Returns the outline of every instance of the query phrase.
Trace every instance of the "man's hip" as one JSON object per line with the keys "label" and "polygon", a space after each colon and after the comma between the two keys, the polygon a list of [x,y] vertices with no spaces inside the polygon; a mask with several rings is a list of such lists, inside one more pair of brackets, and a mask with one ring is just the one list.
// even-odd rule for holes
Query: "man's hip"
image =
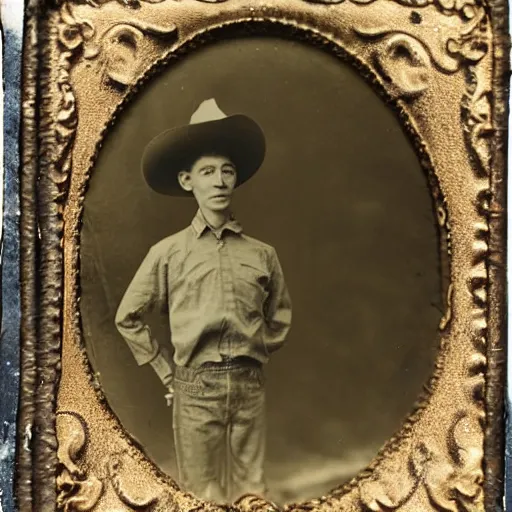
{"label": "man's hip", "polygon": [[223,360],[218,362],[207,362],[198,367],[194,368],[183,366],[176,366],[174,376],[174,386],[176,391],[187,391],[201,394],[218,392],[222,395],[228,391],[234,392],[246,390],[251,390],[255,391],[263,387],[264,383],[263,365],[258,361],[252,358],[243,356],[234,358],[223,358]]}

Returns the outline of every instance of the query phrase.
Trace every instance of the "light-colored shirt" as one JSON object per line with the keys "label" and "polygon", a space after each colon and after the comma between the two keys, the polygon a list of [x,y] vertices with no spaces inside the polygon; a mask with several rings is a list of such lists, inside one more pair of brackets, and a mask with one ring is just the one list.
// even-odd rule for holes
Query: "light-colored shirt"
{"label": "light-colored shirt", "polygon": [[233,217],[217,232],[209,227],[199,210],[190,226],[152,246],[129,286],[119,306],[115,321],[117,328],[128,344],[139,365],[150,363],[160,356],[160,348],[144,318],[151,309],[165,307],[168,311],[172,345],[174,349],[174,361],[177,365],[195,367],[207,362],[221,361],[223,356],[234,357],[247,356],[266,364],[270,354],[282,346],[291,325],[291,302],[280,263],[274,248],[243,233],[241,226]]}

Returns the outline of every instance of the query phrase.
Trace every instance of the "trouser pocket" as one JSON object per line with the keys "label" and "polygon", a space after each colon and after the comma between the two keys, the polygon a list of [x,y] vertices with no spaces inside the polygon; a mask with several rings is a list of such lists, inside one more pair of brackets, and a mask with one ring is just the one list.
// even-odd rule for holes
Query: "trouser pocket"
{"label": "trouser pocket", "polygon": [[180,366],[175,367],[174,380],[173,382],[175,390],[180,391],[197,394],[197,393],[201,393],[202,388],[201,383],[199,372],[195,369]]}

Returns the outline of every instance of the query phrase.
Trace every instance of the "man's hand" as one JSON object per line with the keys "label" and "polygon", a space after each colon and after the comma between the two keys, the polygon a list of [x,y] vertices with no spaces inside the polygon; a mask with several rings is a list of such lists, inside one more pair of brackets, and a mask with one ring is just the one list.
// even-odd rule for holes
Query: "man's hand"
{"label": "man's hand", "polygon": [[168,408],[169,407],[172,405],[174,396],[174,390],[172,386],[170,385],[168,386],[167,387],[167,392],[165,395],[165,396]]}

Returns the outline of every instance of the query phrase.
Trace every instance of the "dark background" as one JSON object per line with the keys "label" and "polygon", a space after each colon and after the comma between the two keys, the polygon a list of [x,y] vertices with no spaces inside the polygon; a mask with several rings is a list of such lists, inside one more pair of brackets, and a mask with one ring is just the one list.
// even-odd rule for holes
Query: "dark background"
{"label": "dark background", "polygon": [[[140,173],[140,156],[150,139],[168,127],[187,123],[201,101],[213,97],[227,114],[242,112],[258,120],[267,135],[268,153],[260,173],[236,191],[235,212],[247,233],[276,247],[293,300],[293,324],[288,343],[267,366],[268,426],[267,473],[274,500],[300,500],[323,493],[361,470],[395,431],[412,408],[432,370],[438,343],[437,326],[441,316],[441,287],[438,240],[433,205],[424,171],[393,113],[353,70],[328,54],[300,43],[276,39],[252,38],[205,47],[164,71],[126,110],[106,140],[94,170],[86,197],[81,242],[81,311],[86,347],[109,403],[129,433],[142,444],[150,457],[165,471],[175,477],[171,409],[165,407],[164,390],[150,366],[138,367],[114,325],[114,315],[123,293],[151,245],[189,224],[197,208],[193,199],[161,197],[147,188]],[[152,327],[162,343],[167,343],[167,318],[155,317]]]}

